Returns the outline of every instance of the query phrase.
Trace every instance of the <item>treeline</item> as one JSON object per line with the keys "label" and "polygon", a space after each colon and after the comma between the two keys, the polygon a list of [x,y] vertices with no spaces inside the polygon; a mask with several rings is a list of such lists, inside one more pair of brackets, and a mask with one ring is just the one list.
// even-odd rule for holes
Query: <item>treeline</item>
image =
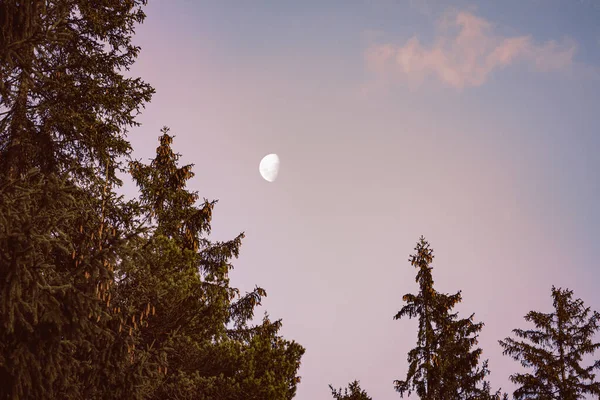
{"label": "treeline", "polygon": [[[416,280],[420,290],[415,294],[407,294],[403,296],[404,305],[393,319],[418,318],[417,344],[408,354],[408,370],[405,380],[395,380],[394,385],[401,397],[415,393],[420,399],[435,400],[444,399],[469,400],[508,400],[508,394],[499,390],[493,392],[486,378],[490,373],[487,360],[481,360],[482,349],[477,347],[478,335],[483,327],[483,322],[474,322],[474,314],[462,319],[451,309],[462,300],[460,291],[453,294],[444,294],[435,290],[432,274],[433,251],[427,241],[421,237],[410,260],[411,265],[417,269]],[[510,379],[517,387],[513,394],[512,399],[563,400],[574,400],[600,397],[600,382],[596,380],[595,370],[600,368],[600,361],[585,365],[583,358],[594,354],[600,343],[592,341],[600,326],[600,314],[585,306],[583,300],[574,298],[573,291],[552,286],[551,293],[553,311],[549,313],[530,311],[524,319],[532,325],[527,329],[513,329],[514,336],[498,341],[504,353],[520,363],[528,372],[511,374]],[[337,400],[372,400],[360,386],[358,381],[353,381],[344,391],[331,388],[333,397]]]}
{"label": "treeline", "polygon": [[[155,90],[139,78],[127,78],[121,73],[133,64],[140,50],[131,43],[134,27],[143,21],[145,0],[4,0],[0,2],[0,399],[247,399],[266,400],[293,399],[300,381],[298,371],[305,348],[279,334],[282,322],[265,316],[260,323],[253,325],[254,313],[267,291],[259,287],[245,294],[230,285],[229,272],[240,249],[244,233],[226,242],[210,241],[211,219],[216,202],[202,199],[186,185],[193,176],[192,165],[180,165],[167,127],[161,133],[155,157],[148,163],[130,159],[132,149],[125,134],[138,124],[135,119]],[[423,399],[484,399],[500,397],[500,391],[492,393],[486,378],[489,372],[475,341],[483,325],[451,312],[461,294],[447,295],[434,291],[430,265],[433,255],[422,238],[411,261],[418,271],[419,294],[404,296],[405,305],[396,317],[420,318],[417,347],[410,352],[407,378],[394,383],[401,396],[414,392]],[[584,393],[599,393],[590,367],[580,367],[581,356],[597,348],[591,340],[599,319],[567,290],[553,289],[555,314],[529,313],[539,331],[514,331],[517,336],[534,344],[507,339],[502,343],[507,353],[534,369],[534,373],[512,377],[520,386],[516,398],[577,399]],[[140,193],[133,201],[118,195],[120,173],[130,176]],[[343,391],[330,388],[335,399],[369,399],[356,381]]]}

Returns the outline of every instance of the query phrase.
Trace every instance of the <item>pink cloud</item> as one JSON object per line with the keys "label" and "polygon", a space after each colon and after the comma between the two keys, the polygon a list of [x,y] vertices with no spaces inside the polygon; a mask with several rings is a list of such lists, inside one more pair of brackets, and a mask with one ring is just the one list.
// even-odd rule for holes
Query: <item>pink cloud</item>
{"label": "pink cloud", "polygon": [[461,89],[467,87],[480,86],[486,81],[492,72],[518,62],[527,63],[536,70],[545,72],[567,69],[573,65],[573,60],[577,45],[571,41],[566,40],[561,43],[553,41],[538,44],[529,36],[504,37],[494,34],[494,25],[488,21],[466,12],[448,15],[437,23],[438,34],[431,47],[422,45],[416,36],[412,37],[402,47],[387,43],[372,45],[366,50],[365,59],[369,70],[377,75],[394,79],[399,78],[413,86],[418,85],[425,79],[432,76],[449,86]]}

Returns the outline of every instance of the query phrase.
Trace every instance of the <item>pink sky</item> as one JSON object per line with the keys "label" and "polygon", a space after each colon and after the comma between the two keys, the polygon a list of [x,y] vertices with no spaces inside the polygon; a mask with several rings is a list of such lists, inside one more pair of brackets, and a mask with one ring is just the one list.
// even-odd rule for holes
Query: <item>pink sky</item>
{"label": "pink sky", "polygon": [[[511,391],[508,376],[520,366],[502,354],[497,341],[509,335],[512,328],[525,327],[523,316],[531,309],[550,311],[550,285],[569,287],[590,306],[599,310],[597,254],[600,216],[597,210],[600,142],[597,137],[600,84],[593,77],[600,61],[598,8],[551,0],[546,8],[535,1],[505,1],[473,6],[464,1],[451,2],[450,8],[411,6],[409,2],[308,2],[281,4],[227,5],[221,2],[150,2],[147,20],[136,37],[143,51],[133,72],[155,86],[157,94],[140,119],[144,126],[130,134],[137,158],[152,157],[162,125],[169,125],[184,163],[195,163],[193,186],[203,198],[218,199],[213,221],[214,239],[228,239],[245,230],[246,238],[231,281],[245,291],[261,284],[269,294],[261,310],[283,320],[283,334],[305,346],[298,400],[330,399],[328,383],[340,388],[356,378],[375,400],[399,399],[391,383],[406,376],[406,354],[416,343],[416,321],[392,321],[406,292],[416,292],[415,272],[407,261],[420,235],[425,235],[435,251],[434,277],[438,291],[464,291],[460,311],[486,323],[479,342],[490,362],[492,384]],[[277,153],[282,161],[279,177],[273,184],[260,179],[257,163],[267,153]]]}
{"label": "pink sky", "polygon": [[468,12],[448,12],[435,24],[439,31],[431,47],[423,46],[416,35],[412,37],[402,45],[398,46],[388,43],[371,45],[367,50],[365,56],[369,69],[378,74],[391,79],[398,78],[403,79],[414,87],[420,85],[423,80],[432,76],[447,85],[459,89],[469,86],[480,86],[485,83],[490,74],[495,71],[521,61],[530,65],[537,71],[565,70],[572,67],[577,46],[571,39],[560,42],[552,40],[537,44],[530,35],[505,37],[494,34],[492,22]]}

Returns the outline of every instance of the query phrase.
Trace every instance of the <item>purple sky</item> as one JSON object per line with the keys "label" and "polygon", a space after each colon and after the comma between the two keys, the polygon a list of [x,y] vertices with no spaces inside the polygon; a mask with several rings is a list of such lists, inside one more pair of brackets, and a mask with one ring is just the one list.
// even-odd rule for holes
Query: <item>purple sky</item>
{"label": "purple sky", "polygon": [[[600,226],[599,198],[600,144],[600,2],[579,0],[429,1],[411,0],[283,1],[151,1],[146,10],[148,17],[135,38],[143,51],[132,73],[152,84],[158,92],[139,120],[144,125],[130,133],[136,159],[153,157],[161,127],[168,124],[184,163],[194,163],[196,175],[190,186],[203,197],[219,200],[213,220],[213,238],[227,240],[243,230],[248,234],[232,275],[232,283],[246,291],[258,284],[269,292],[258,315],[267,310],[272,318],[283,318],[283,334],[305,346],[298,400],[331,399],[328,383],[340,388],[356,378],[375,400],[397,399],[392,380],[405,378],[407,352],[416,344],[416,321],[391,319],[402,306],[402,294],[416,292],[415,271],[407,261],[421,234],[429,240],[435,252],[434,279],[439,292],[463,291],[462,314],[486,323],[479,342],[490,362],[492,386],[513,391],[507,377],[520,366],[502,353],[497,341],[511,334],[511,328],[526,327],[523,317],[529,310],[551,311],[550,285],[572,288],[591,308],[599,309],[597,254]],[[276,152],[282,161],[279,177],[273,184],[262,180],[257,169],[262,156]]]}

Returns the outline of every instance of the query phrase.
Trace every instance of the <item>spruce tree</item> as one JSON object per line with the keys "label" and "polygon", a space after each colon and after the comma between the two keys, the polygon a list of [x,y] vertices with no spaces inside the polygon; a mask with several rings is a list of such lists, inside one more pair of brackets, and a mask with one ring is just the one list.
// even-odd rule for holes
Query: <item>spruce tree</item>
{"label": "spruce tree", "polygon": [[486,360],[479,366],[481,349],[475,348],[478,335],[484,324],[473,322],[473,315],[465,319],[459,319],[458,314],[450,312],[454,306],[461,301],[461,292],[451,295],[436,292],[432,275],[433,250],[425,239],[421,237],[415,249],[416,253],[408,260],[418,269],[416,278],[419,288],[418,294],[407,294],[402,298],[407,304],[395,315],[394,320],[404,317],[419,318],[419,327],[416,347],[409,352],[408,357],[409,367],[406,379],[395,381],[395,386],[401,397],[414,392],[422,399],[432,400],[437,399],[487,399],[492,397],[488,383],[483,380],[489,373]]}
{"label": "spruce tree", "polygon": [[118,183],[115,173],[119,166],[118,159],[130,152],[130,145],[125,136],[129,127],[136,126],[135,115],[151,97],[153,89],[138,78],[125,78],[121,73],[132,65],[140,49],[131,43],[135,25],[142,22],[145,16],[141,8],[146,0],[103,0],[96,2],[80,0],[4,0],[0,6],[0,109],[4,111],[0,125],[0,171],[14,177],[34,167],[48,173],[68,172],[71,180],[91,185],[98,184],[98,177],[103,177],[106,169],[109,183]]}
{"label": "spruce tree", "polygon": [[103,0],[99,2],[80,1],[4,0],[0,5],[0,245],[0,398],[20,399],[139,398],[137,389],[147,378],[143,368],[132,368],[127,357],[128,338],[119,336],[118,328],[123,315],[112,306],[114,283],[113,273],[129,244],[129,238],[138,234],[134,203],[127,204],[113,192],[120,183],[115,174],[120,167],[119,159],[131,150],[125,136],[128,127],[136,125],[133,114],[152,96],[152,88],[138,79],[125,78],[121,72],[132,64],[139,49],[130,43],[134,25],[143,20],[142,1]]}
{"label": "spruce tree", "polygon": [[582,300],[573,298],[573,290],[552,287],[551,291],[554,311],[550,313],[531,311],[525,316],[525,320],[534,324],[535,329],[514,329],[513,333],[518,339],[509,338],[499,341],[504,350],[503,352],[533,371],[529,373],[515,373],[509,378],[518,386],[513,395],[515,399],[573,400],[584,399],[586,395],[600,396],[600,384],[596,379],[595,369],[600,368],[600,360],[588,366],[581,365],[584,355],[591,355],[600,347],[600,343],[593,341],[593,337],[599,328],[600,314],[585,306]]}
{"label": "spruce tree", "polygon": [[[135,24],[143,22],[145,0],[56,1],[34,0],[5,0],[0,6],[0,398],[21,399],[92,399],[195,398],[218,399],[256,398],[265,399],[293,398],[299,379],[296,375],[304,349],[296,343],[285,340],[278,333],[282,322],[264,319],[262,324],[250,326],[255,307],[266,294],[260,287],[243,296],[228,284],[229,260],[237,255],[243,234],[225,243],[211,242],[203,236],[209,232],[213,201],[196,208],[195,195],[184,191],[183,184],[191,175],[190,167],[175,168],[171,153],[157,162],[161,174],[154,174],[134,163],[131,170],[143,190],[140,200],[126,202],[114,192],[121,183],[116,175],[131,150],[126,134],[130,126],[136,126],[135,117],[154,90],[140,79],[126,78],[121,73],[132,65],[140,49],[130,43]],[[161,146],[168,152],[169,142]]]}
{"label": "spruce tree", "polygon": [[[216,203],[205,200],[197,207],[198,194],[186,189],[187,181],[193,177],[192,165],[178,166],[179,154],[174,153],[171,147],[173,138],[164,127],[155,157],[148,166],[136,160],[130,164],[132,176],[140,189],[141,205],[151,227],[148,234],[139,242],[139,249],[134,256],[123,263],[118,288],[118,300],[146,319],[138,318],[141,329],[134,335],[138,351],[144,355],[150,350],[160,357],[161,363],[157,367],[160,374],[149,398],[214,399],[290,399],[294,396],[299,379],[296,375],[304,349],[296,343],[285,340],[277,334],[282,321],[271,322],[266,316],[258,327],[249,325],[255,309],[267,292],[260,288],[241,296],[239,290],[230,286],[228,274],[232,267],[231,259],[238,256],[244,233],[227,242],[211,242],[209,238],[213,208]],[[149,303],[154,304],[151,315],[145,314]]]}
{"label": "spruce tree", "polygon": [[356,380],[348,384],[350,385],[346,388],[345,387],[343,393],[341,388],[336,390],[330,384],[329,387],[332,393],[333,398],[337,400],[373,400],[360,386],[359,381]]}

